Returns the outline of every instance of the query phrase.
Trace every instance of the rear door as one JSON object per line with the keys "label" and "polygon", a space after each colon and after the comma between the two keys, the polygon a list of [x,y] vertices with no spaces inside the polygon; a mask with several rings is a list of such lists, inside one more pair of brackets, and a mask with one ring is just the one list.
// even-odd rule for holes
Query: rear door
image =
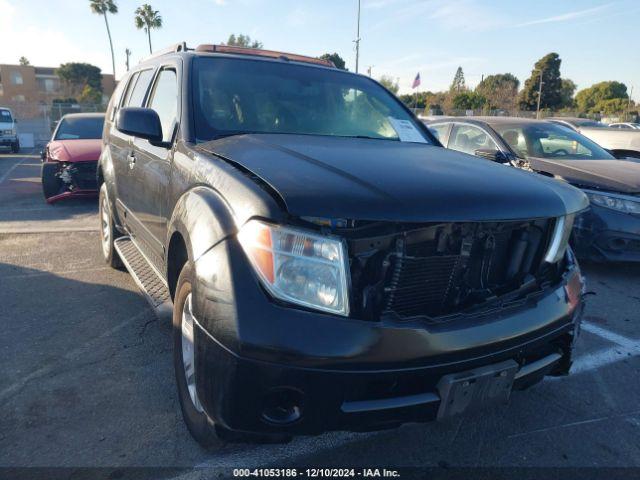
{"label": "rear door", "polygon": [[168,213],[166,209],[174,141],[179,123],[179,90],[180,65],[177,61],[165,63],[158,69],[145,103],[147,107],[156,111],[161,121],[163,136],[163,144],[151,144],[148,140],[137,138],[133,140],[136,159],[133,169],[132,186],[136,193],[130,208],[139,224],[136,234],[138,242],[154,265],[161,271],[165,254],[164,244],[166,240]]}

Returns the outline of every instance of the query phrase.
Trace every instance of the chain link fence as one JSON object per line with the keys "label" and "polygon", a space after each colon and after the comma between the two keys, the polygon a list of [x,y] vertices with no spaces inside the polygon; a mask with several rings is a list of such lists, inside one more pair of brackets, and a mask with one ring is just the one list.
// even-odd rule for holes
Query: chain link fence
{"label": "chain link fence", "polygon": [[10,108],[17,122],[16,126],[21,145],[26,148],[44,146],[50,139],[52,133],[58,122],[65,114],[72,113],[104,112],[106,106],[101,104],[90,104],[64,103],[54,102],[49,104],[45,103],[13,102],[2,102],[0,106]]}

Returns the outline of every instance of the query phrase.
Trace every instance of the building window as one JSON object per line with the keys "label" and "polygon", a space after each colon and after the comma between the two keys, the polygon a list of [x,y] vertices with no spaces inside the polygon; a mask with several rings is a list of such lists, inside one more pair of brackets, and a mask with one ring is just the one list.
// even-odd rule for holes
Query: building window
{"label": "building window", "polygon": [[25,96],[21,94],[17,95],[14,95],[12,98],[13,101],[18,102],[25,102]]}
{"label": "building window", "polygon": [[11,83],[14,85],[22,85],[23,83],[23,78],[21,73],[17,71],[12,71],[11,74]]}
{"label": "building window", "polygon": [[56,92],[57,88],[57,83],[55,79],[49,78],[39,78],[37,79],[39,90],[40,92],[51,93]]}

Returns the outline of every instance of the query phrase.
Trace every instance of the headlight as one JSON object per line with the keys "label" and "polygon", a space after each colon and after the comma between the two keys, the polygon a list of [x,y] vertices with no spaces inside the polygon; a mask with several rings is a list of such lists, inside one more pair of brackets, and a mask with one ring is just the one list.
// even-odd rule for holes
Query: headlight
{"label": "headlight", "polygon": [[556,222],[549,247],[545,256],[544,260],[549,263],[556,263],[562,259],[566,252],[574,221],[575,214],[570,214],[556,219]]}
{"label": "headlight", "polygon": [[305,231],[268,224],[252,219],[242,227],[237,236],[252,265],[266,289],[276,298],[308,307],[345,316],[349,313],[348,297],[347,266],[344,244],[338,239],[314,234]]}
{"label": "headlight", "polygon": [[13,130],[9,129],[5,129],[7,130],[2,130],[2,134],[5,135],[13,135]]}
{"label": "headlight", "polygon": [[640,202],[633,200],[621,197],[592,192],[585,192],[593,204],[607,208],[627,213],[640,214]]}

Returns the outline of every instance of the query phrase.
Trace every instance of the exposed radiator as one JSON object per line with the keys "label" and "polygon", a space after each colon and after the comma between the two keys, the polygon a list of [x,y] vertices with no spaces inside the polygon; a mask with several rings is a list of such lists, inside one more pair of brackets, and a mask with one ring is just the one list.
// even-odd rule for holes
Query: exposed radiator
{"label": "exposed radiator", "polygon": [[387,302],[385,310],[391,310],[404,317],[423,315],[435,316],[441,314],[446,299],[449,292],[460,256],[456,255],[444,255],[442,256],[418,257],[399,257],[396,262],[391,280],[385,289]]}

